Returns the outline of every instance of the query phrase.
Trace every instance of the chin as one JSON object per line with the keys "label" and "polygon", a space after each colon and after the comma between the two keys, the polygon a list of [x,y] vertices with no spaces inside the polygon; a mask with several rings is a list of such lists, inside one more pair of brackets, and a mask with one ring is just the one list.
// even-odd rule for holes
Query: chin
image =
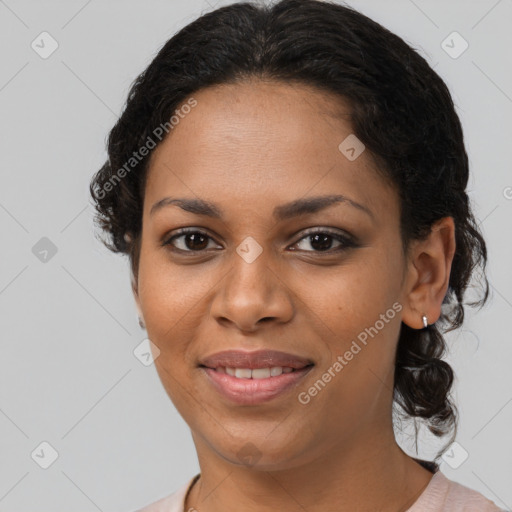
{"label": "chin", "polygon": [[[221,447],[217,445],[216,452],[228,462],[238,467],[243,467],[257,471],[272,471],[287,470],[307,461],[301,460],[304,456],[305,445],[304,440],[298,440],[284,433],[280,433],[280,436],[272,439],[267,438],[268,434],[264,434],[259,437],[252,437],[245,435],[243,439],[237,439],[229,438],[224,439]],[[215,442],[210,444],[215,447]],[[296,449],[301,446],[300,450]]]}

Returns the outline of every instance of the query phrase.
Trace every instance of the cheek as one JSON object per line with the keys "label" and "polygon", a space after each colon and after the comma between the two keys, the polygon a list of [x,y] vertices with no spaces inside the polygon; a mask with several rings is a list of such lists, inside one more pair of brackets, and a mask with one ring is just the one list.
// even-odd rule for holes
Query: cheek
{"label": "cheek", "polygon": [[207,312],[201,306],[201,298],[205,293],[209,283],[197,278],[193,279],[188,271],[166,263],[158,263],[155,257],[152,262],[149,258],[141,267],[139,277],[142,286],[141,299],[143,305],[148,338],[157,346],[160,352],[154,363],[161,382],[176,408],[184,415],[195,403],[191,396],[195,393],[192,387],[192,361],[190,347],[193,346],[201,325],[207,317]]}
{"label": "cheek", "polygon": [[206,290],[212,286],[215,281],[205,275],[198,276],[197,267],[192,266],[179,266],[171,264],[162,252],[163,248],[156,251],[147,250],[141,254],[139,273],[140,298],[144,309],[144,315],[147,325],[152,327],[153,333],[157,339],[165,339],[169,337],[173,337],[173,333],[184,328],[190,321],[190,317],[195,317],[198,310],[197,306]]}
{"label": "cheek", "polygon": [[296,304],[311,320],[325,325],[326,334],[345,342],[376,322],[399,298],[399,262],[382,249],[364,247],[340,265],[329,267],[311,266],[299,273],[289,275],[289,286],[301,300]]}
{"label": "cheek", "polygon": [[211,320],[209,313],[209,302],[205,300],[223,277],[205,267],[201,273],[196,265],[178,266],[153,253],[141,259],[139,275],[140,296],[143,307],[148,337],[161,351],[154,364],[167,391],[174,403],[178,406],[179,400],[187,400],[187,396],[180,398],[185,391],[184,384],[193,381],[192,374],[196,361],[193,356],[195,348],[200,340],[201,333],[209,332],[208,324]]}
{"label": "cheek", "polygon": [[[354,411],[371,403],[388,380],[394,365],[394,356],[401,323],[401,305],[398,301],[400,288],[399,283],[400,270],[399,259],[383,250],[378,251],[368,248],[365,254],[346,262],[344,266],[311,270],[302,274],[295,287],[298,296],[304,300],[303,312],[316,327],[318,342],[324,355],[321,361],[317,377],[321,379],[323,374],[330,371],[336,375],[328,386],[332,387],[331,392],[323,393],[324,400],[338,402]],[[340,365],[337,372],[332,367],[337,360]]]}

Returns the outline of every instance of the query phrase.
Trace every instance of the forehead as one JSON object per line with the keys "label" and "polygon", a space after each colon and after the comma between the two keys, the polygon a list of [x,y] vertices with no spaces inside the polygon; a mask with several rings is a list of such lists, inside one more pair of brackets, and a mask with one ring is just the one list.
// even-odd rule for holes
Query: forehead
{"label": "forehead", "polygon": [[340,97],[309,86],[276,82],[252,81],[205,88],[192,95],[197,104],[179,119],[163,142],[153,152],[149,166],[145,197],[145,214],[161,197],[175,195],[216,199],[217,203],[226,202],[241,209],[246,204],[264,208],[270,203],[274,205],[306,195],[318,195],[324,193],[339,193],[372,207],[378,213],[379,208],[389,208],[389,201],[398,201],[393,191],[375,170],[371,156],[365,151],[354,160],[348,159],[338,146],[349,137],[353,137],[350,119],[350,105]]}

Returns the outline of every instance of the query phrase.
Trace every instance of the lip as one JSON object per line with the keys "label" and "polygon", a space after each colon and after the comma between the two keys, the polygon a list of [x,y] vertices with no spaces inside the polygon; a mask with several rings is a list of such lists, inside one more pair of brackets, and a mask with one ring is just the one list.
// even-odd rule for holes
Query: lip
{"label": "lip", "polygon": [[252,369],[256,368],[278,366],[285,367],[289,367],[299,370],[314,363],[312,361],[303,357],[288,353],[272,350],[261,350],[250,352],[238,350],[226,350],[206,357],[199,361],[199,365],[214,369],[219,367],[242,368],[247,368]]}
{"label": "lip", "polygon": [[238,405],[258,405],[269,401],[295,387],[314,366],[307,366],[299,370],[273,377],[258,379],[248,379],[231,376],[225,373],[221,373],[211,368],[203,367],[201,368],[206,374],[209,380],[217,391],[223,396]]}
{"label": "lip", "polygon": [[[231,402],[240,405],[258,405],[269,401],[296,387],[301,380],[307,375],[314,365],[309,359],[292,354],[271,350],[261,350],[253,352],[247,352],[236,350],[228,350],[211,355],[201,360],[199,367],[206,375],[207,379],[220,394]],[[291,367],[294,371],[277,376],[259,379],[252,379],[238,378],[216,370],[215,368],[247,368],[251,369],[272,366]]]}

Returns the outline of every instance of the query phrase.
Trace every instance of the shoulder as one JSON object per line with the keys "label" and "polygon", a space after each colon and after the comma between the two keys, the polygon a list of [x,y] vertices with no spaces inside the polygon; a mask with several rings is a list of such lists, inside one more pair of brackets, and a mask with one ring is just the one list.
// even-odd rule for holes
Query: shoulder
{"label": "shoulder", "polygon": [[434,475],[424,491],[413,505],[406,512],[449,512],[453,511],[462,512],[504,512],[493,502],[480,493],[463,485],[449,479],[439,470]]}
{"label": "shoulder", "polygon": [[184,512],[185,497],[190,489],[199,477],[199,475],[198,474],[173,493],[134,512]]}

